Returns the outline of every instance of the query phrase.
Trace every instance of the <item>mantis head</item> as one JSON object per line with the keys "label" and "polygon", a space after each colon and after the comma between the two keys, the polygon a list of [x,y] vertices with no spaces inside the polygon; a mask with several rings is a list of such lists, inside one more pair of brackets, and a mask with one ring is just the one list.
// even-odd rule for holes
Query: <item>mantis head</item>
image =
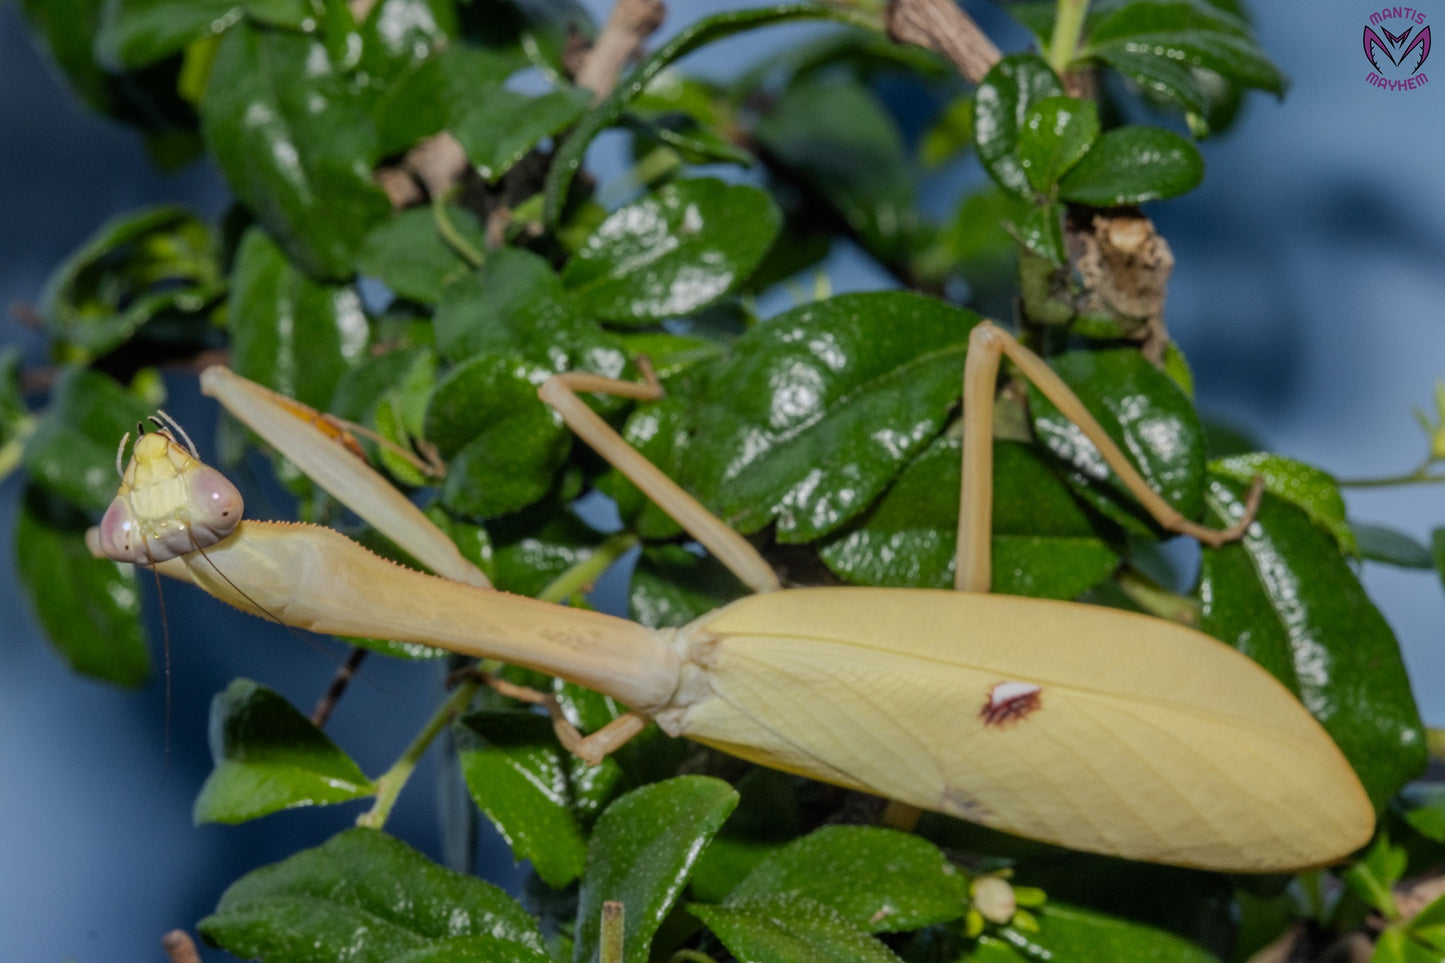
{"label": "mantis head", "polygon": [[[170,429],[156,421],[157,430],[146,434],[141,425],[119,491],[104,515],[98,532],[103,553],[117,561],[152,564],[212,546],[234,532],[242,517],[244,502],[238,490],[220,472],[200,462],[190,441],[178,442]],[[128,437],[117,454],[118,465]]]}

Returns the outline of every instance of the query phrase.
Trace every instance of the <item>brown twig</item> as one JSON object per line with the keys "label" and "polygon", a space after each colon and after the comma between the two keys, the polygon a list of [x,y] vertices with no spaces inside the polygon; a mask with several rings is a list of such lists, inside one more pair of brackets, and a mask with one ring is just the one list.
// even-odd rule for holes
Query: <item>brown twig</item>
{"label": "brown twig", "polygon": [[594,91],[594,104],[605,98],[614,87],[624,65],[637,55],[646,39],[662,24],[666,11],[662,0],[617,0],[607,21],[577,73],[575,80],[578,86]]}
{"label": "brown twig", "polygon": [[891,0],[887,12],[887,30],[892,39],[942,53],[966,79],[975,84],[980,82],[1001,56],[1000,51],[969,16],[960,9],[953,0]]}
{"label": "brown twig", "polygon": [[311,718],[312,723],[318,728],[323,727],[367,655],[368,650],[357,646],[352,649],[347,659],[337,670],[328,688],[315,705]]}

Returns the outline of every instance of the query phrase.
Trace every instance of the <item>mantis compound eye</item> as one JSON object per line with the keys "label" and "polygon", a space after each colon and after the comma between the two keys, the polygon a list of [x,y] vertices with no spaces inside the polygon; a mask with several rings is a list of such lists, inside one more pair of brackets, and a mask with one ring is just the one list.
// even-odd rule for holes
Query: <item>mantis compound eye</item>
{"label": "mantis compound eye", "polygon": [[244,504],[242,496],[231,482],[214,469],[202,465],[188,475],[189,524],[195,548],[207,548],[232,534],[242,519]]}
{"label": "mantis compound eye", "polygon": [[102,549],[107,556],[118,561],[139,562],[138,551],[144,548],[144,540],[139,531],[129,505],[125,499],[117,498],[110,505],[104,515],[100,525],[100,537]]}

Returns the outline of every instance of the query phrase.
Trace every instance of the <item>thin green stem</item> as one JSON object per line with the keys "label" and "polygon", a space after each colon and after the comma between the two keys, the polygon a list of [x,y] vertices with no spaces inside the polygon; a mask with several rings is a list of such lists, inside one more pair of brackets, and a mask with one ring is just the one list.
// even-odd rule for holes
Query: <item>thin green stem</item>
{"label": "thin green stem", "polygon": [[1410,472],[1375,478],[1346,479],[1336,481],[1340,488],[1369,488],[1390,487],[1403,485],[1445,483],[1445,474],[1432,474],[1428,471],[1434,460],[1428,460]]}
{"label": "thin green stem", "polygon": [[1125,568],[1119,574],[1117,582],[1121,590],[1135,603],[1148,613],[1163,619],[1196,628],[1200,620],[1198,604],[1192,599],[1164,589],[1132,568]]}
{"label": "thin green stem", "polygon": [[622,902],[604,901],[601,909],[600,932],[599,963],[623,963],[624,955],[624,914]]}
{"label": "thin green stem", "polygon": [[376,799],[372,808],[357,819],[357,825],[377,829],[383,827],[397,798],[428,747],[450,722],[468,706],[472,698],[485,683],[479,674],[464,679],[436,711],[398,759],[376,782],[377,788]]}
{"label": "thin green stem", "polygon": [[1078,46],[1090,0],[1057,0],[1055,20],[1047,56],[1049,65],[1062,77],[1076,57]]}
{"label": "thin green stem", "polygon": [[473,268],[480,268],[485,260],[485,255],[472,246],[470,242],[463,236],[452,220],[448,208],[452,192],[447,192],[433,199],[432,207],[434,219],[438,232],[450,247]]}
{"label": "thin green stem", "polygon": [[609,538],[595,551],[563,572],[536,596],[541,601],[562,602],[576,594],[585,591],[623,555],[639,543],[638,537],[631,533],[620,533]]}

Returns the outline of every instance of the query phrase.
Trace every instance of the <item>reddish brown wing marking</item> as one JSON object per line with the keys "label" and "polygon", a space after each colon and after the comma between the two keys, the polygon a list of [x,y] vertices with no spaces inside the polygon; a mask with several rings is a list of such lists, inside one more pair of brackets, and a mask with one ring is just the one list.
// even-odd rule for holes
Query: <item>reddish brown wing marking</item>
{"label": "reddish brown wing marking", "polygon": [[998,682],[991,688],[990,693],[979,714],[986,726],[1001,728],[1021,720],[1040,708],[1042,687],[1038,684],[1013,681]]}

